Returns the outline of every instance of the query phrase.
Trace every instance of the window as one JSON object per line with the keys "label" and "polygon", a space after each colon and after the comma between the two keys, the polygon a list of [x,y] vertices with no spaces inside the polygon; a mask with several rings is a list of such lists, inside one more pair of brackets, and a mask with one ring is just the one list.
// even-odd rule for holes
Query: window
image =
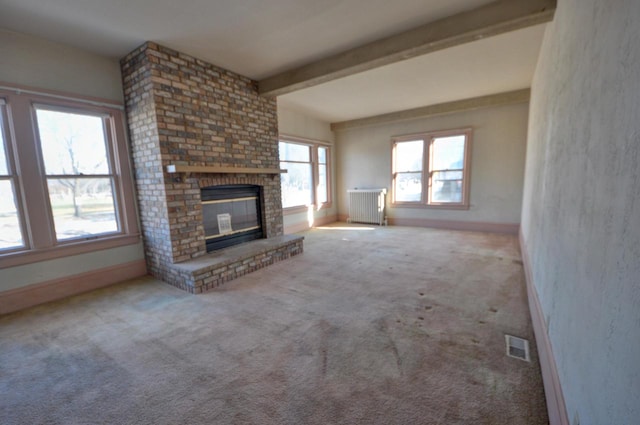
{"label": "window", "polygon": [[136,242],[138,229],[133,196],[131,173],[121,111],[115,107],[55,96],[49,96],[25,90],[0,90],[0,265],[14,265]]}
{"label": "window", "polygon": [[317,204],[325,204],[329,201],[328,196],[328,147],[317,147],[318,159],[318,169],[317,198]]}
{"label": "window", "polygon": [[422,205],[445,208],[469,208],[469,157],[471,138],[471,130],[466,129],[398,137],[393,140],[393,200],[396,205],[418,206]]}
{"label": "window", "polygon": [[120,231],[114,201],[114,184],[115,176],[111,173],[112,165],[107,154],[108,138],[106,131],[109,117],[84,113],[77,111],[63,111],[36,106],[37,124],[49,198],[57,241],[103,234],[114,233]]}
{"label": "window", "polygon": [[314,204],[318,209],[330,205],[330,150],[328,146],[315,142],[307,142],[288,138],[279,142],[280,168],[287,170],[289,172],[281,174],[282,205],[286,209],[294,209],[298,207],[307,207]]}
{"label": "window", "polygon": [[0,230],[0,252],[8,250],[14,250],[24,247],[24,241],[22,228],[16,195],[17,191],[16,188],[17,180],[14,170],[15,168],[11,159],[10,145],[8,144],[7,117],[5,101],[0,98]]}

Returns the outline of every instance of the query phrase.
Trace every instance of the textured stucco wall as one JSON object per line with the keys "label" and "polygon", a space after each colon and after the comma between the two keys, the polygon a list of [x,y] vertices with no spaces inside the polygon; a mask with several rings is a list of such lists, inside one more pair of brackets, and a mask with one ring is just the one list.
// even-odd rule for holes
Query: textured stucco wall
{"label": "textured stucco wall", "polygon": [[522,232],[530,257],[533,279],[544,314],[570,421],[574,424],[638,424],[640,420],[640,22],[640,5],[638,1],[561,0],[554,21],[547,29],[532,89],[522,221]]}
{"label": "textured stucco wall", "polygon": [[[295,110],[278,105],[278,128],[281,135],[293,136],[320,141],[332,143],[331,155],[331,177],[333,197],[334,201],[331,207],[313,212],[313,218],[316,220],[334,217],[337,213],[337,203],[335,193],[335,162],[334,133],[331,131],[329,122],[322,121]],[[284,221],[285,233],[289,233],[291,229],[296,230],[309,223],[309,212],[283,215]]]}
{"label": "textured stucco wall", "polygon": [[371,126],[337,132],[337,180],[339,214],[348,215],[347,189],[383,187],[391,189],[392,180],[391,149],[391,137],[399,135],[471,127],[473,131],[470,190],[470,210],[453,210],[410,208],[388,208],[388,216],[393,218],[426,219],[515,224],[520,223],[520,218],[526,142],[528,104],[524,103],[461,112],[453,114]]}
{"label": "textured stucco wall", "polygon": [[[115,101],[122,101],[123,97],[120,69],[118,60],[103,57],[41,38],[0,29],[0,82],[99,98]],[[0,292],[77,274],[87,272],[143,259],[142,242],[135,245],[113,248],[93,253],[88,253],[25,265],[0,269]]]}

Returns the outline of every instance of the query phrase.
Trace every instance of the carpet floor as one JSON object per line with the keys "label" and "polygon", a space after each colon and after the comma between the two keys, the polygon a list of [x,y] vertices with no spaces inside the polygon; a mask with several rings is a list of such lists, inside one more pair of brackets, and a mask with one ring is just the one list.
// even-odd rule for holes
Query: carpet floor
{"label": "carpet floor", "polygon": [[[0,424],[520,424],[548,424],[543,388],[527,303],[523,269],[515,236],[402,227],[371,227],[338,224],[305,231],[305,253],[240,278],[204,295],[190,295],[150,277],[143,278],[0,317]],[[530,340],[531,362],[506,356],[505,333]]]}

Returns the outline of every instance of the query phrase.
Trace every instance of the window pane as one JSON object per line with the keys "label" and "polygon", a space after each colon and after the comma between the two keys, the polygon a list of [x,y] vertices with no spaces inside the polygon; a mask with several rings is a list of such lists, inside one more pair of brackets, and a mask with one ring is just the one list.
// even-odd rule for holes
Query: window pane
{"label": "window pane", "polygon": [[8,170],[6,148],[5,142],[4,126],[3,117],[1,113],[4,106],[0,105],[0,175],[8,175]]}
{"label": "window pane", "polygon": [[398,173],[396,177],[395,198],[396,202],[419,202],[421,199],[422,188],[421,173]]}
{"label": "window pane", "polygon": [[47,179],[50,200],[54,219],[56,235],[58,240],[63,240],[107,233],[118,232],[119,228],[116,217],[113,193],[112,178],[66,178],[64,179]]}
{"label": "window pane", "polygon": [[416,140],[418,141],[398,142],[395,149],[396,159],[395,169],[397,172],[408,171],[422,171],[423,155],[423,140]]}
{"label": "window pane", "polygon": [[327,148],[319,147],[318,150],[318,162],[321,164],[326,164],[327,162]]}
{"label": "window pane", "polygon": [[109,174],[109,168],[106,151],[106,143],[103,122],[103,118],[98,116],[38,109],[37,118],[44,163],[47,174],[64,175],[93,174]]}
{"label": "window pane", "polygon": [[436,138],[433,140],[432,151],[432,170],[462,169],[464,165],[464,157],[465,141],[466,137],[462,134],[457,136]]}
{"label": "window pane", "polygon": [[282,199],[283,207],[288,207],[306,205],[312,204],[312,171],[311,164],[282,163],[281,168],[287,169],[289,172],[281,174],[281,181]]}
{"label": "window pane", "polygon": [[463,173],[460,171],[450,171],[446,172],[434,172],[432,176],[432,202],[455,202],[457,203],[462,202],[462,181]]}
{"label": "window pane", "polygon": [[0,180],[0,249],[5,249],[16,248],[24,246],[24,241],[22,237],[19,219],[16,206],[14,190],[12,181],[8,180]]}
{"label": "window pane", "polygon": [[319,179],[317,191],[318,203],[320,204],[328,202],[327,179],[327,164],[319,164],[318,169]]}
{"label": "window pane", "polygon": [[308,146],[302,145],[283,142],[279,142],[279,156],[281,161],[289,161],[310,162],[310,147]]}

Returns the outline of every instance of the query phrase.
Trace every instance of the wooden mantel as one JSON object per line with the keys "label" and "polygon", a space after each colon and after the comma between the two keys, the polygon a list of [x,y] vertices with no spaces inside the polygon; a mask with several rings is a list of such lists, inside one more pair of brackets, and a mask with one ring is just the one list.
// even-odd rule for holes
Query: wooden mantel
{"label": "wooden mantel", "polygon": [[219,173],[224,174],[228,173],[243,174],[279,174],[289,172],[285,169],[267,168],[251,168],[231,167],[209,166],[196,166],[188,165],[173,164],[165,166],[168,173]]}

